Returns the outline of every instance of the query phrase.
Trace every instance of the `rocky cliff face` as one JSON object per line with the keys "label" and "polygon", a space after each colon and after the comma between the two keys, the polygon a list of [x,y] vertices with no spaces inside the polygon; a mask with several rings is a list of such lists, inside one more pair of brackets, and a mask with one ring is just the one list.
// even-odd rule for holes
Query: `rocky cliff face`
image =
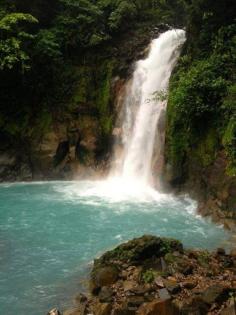
{"label": "rocky cliff face", "polygon": [[169,164],[166,164],[164,174],[168,189],[174,190],[177,193],[189,193],[194,199],[198,200],[199,204],[198,210],[202,216],[210,216],[213,220],[215,222],[223,223],[226,228],[234,229],[236,216],[236,182],[235,177],[227,175],[227,170],[228,160],[225,152],[223,150],[218,152],[213,162],[209,165],[205,167],[201,164],[197,156],[192,152],[180,169]]}
{"label": "rocky cliff face", "polygon": [[151,39],[168,27],[160,26],[156,28],[152,25],[147,25],[141,30],[131,31],[121,36],[110,46],[106,46],[95,52],[91,51],[84,52],[84,56],[79,58],[79,62],[74,61],[72,68],[74,78],[72,95],[68,98],[64,107],[57,110],[56,100],[51,113],[43,113],[36,122],[32,122],[32,132],[12,139],[2,137],[0,153],[0,181],[42,180],[47,179],[65,179],[94,177],[103,175],[109,166],[109,161],[112,145],[112,133],[117,114],[116,99],[126,80],[131,74],[134,61],[142,57]]}

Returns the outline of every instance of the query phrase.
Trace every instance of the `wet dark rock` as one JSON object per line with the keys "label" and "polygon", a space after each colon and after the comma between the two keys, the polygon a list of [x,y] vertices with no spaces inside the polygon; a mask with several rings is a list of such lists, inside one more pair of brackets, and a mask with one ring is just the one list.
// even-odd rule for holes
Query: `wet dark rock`
{"label": "wet dark rock", "polygon": [[223,248],[218,248],[217,250],[217,254],[220,255],[225,256],[226,254],[225,249]]}
{"label": "wet dark rock", "polygon": [[[84,295],[79,295],[77,299],[79,304],[74,313],[64,313],[68,315],[155,315],[220,315],[223,310],[232,310],[232,305],[227,305],[227,301],[230,297],[229,293],[236,287],[236,266],[227,267],[235,258],[220,251],[213,253],[206,251],[195,250],[181,251],[182,245],[170,240],[147,236],[119,245],[116,249],[105,254],[99,259],[95,261],[91,276],[91,291],[93,295],[87,299]],[[166,272],[162,269],[163,261],[166,265]]]}
{"label": "wet dark rock", "polygon": [[148,303],[147,303],[140,307],[137,313],[139,315],[175,315],[174,311],[173,306],[170,300],[155,300],[155,301]]}
{"label": "wet dark rock", "polygon": [[164,284],[166,288],[171,294],[175,294],[179,292],[181,290],[180,286],[176,281],[166,280],[165,279]]}
{"label": "wet dark rock", "polygon": [[119,246],[115,249],[111,251],[104,254],[99,260],[95,261],[95,268],[97,263],[104,264],[113,260],[118,260],[122,262],[136,264],[142,262],[148,258],[157,257],[163,257],[166,253],[176,251],[182,252],[183,248],[182,244],[178,241],[172,239],[162,238],[157,237],[153,236],[146,235],[144,236],[133,240],[123,244]]}
{"label": "wet dark rock", "polygon": [[85,309],[82,310],[78,308],[73,308],[75,309],[68,310],[64,312],[63,311],[63,315],[85,315]]}
{"label": "wet dark rock", "polygon": [[197,284],[196,281],[190,280],[183,282],[182,285],[184,288],[188,289],[192,290],[191,289],[195,288]]}
{"label": "wet dark rock", "polygon": [[193,273],[194,269],[193,265],[185,265],[187,266],[183,266],[182,272],[185,276],[190,275]]}
{"label": "wet dark rock", "polygon": [[98,298],[99,296],[99,301],[102,303],[108,303],[112,302],[114,293],[112,289],[109,287],[102,287],[99,293]]}
{"label": "wet dark rock", "polygon": [[223,265],[225,268],[229,268],[233,267],[234,263],[234,261],[233,257],[229,256],[224,256],[222,260]]}
{"label": "wet dark rock", "polygon": [[228,295],[228,290],[223,286],[219,284],[220,285],[214,285],[209,287],[202,293],[201,297],[202,301],[210,305],[216,302],[222,302],[227,299]]}
{"label": "wet dark rock", "polygon": [[57,148],[56,153],[53,159],[54,165],[55,166],[56,166],[62,162],[65,158],[69,152],[69,142],[67,141],[62,141],[64,142],[60,142]]}
{"label": "wet dark rock", "polygon": [[131,296],[127,298],[127,303],[128,307],[138,307],[144,303],[145,302],[145,298],[142,296]]}
{"label": "wet dark rock", "polygon": [[96,306],[96,315],[110,315],[112,310],[112,305],[108,303],[100,303],[100,304]]}
{"label": "wet dark rock", "polygon": [[75,303],[77,303],[82,304],[87,302],[87,298],[84,294],[80,293],[75,297],[74,301],[75,299]]}
{"label": "wet dark rock", "polygon": [[162,109],[160,114],[159,119],[157,126],[158,129],[160,133],[164,133],[165,132],[166,120],[166,111]]}
{"label": "wet dark rock", "polygon": [[93,271],[90,283],[90,287],[93,294],[98,294],[99,290],[104,286],[108,286],[113,284],[117,281],[119,273],[119,272],[115,266],[108,266],[104,267],[98,268]]}
{"label": "wet dark rock", "polygon": [[141,296],[146,294],[152,291],[152,290],[151,286],[147,285],[140,285],[136,287],[132,287],[134,288],[130,291],[136,295]]}
{"label": "wet dark rock", "polygon": [[200,300],[196,299],[191,303],[193,304],[187,305],[183,305],[180,310],[179,313],[179,314],[184,315],[206,315],[208,313],[209,307],[203,302]]}
{"label": "wet dark rock", "polygon": [[130,309],[124,306],[119,307],[115,308],[111,314],[114,315],[136,315],[136,310]]}

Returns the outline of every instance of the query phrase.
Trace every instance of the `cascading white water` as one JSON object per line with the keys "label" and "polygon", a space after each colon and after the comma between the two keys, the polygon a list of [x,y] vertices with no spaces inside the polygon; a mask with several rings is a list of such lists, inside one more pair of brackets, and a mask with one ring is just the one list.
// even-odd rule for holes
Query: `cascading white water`
{"label": "cascading white water", "polygon": [[185,41],[185,32],[182,30],[169,30],[161,35],[156,39],[152,41],[149,54],[146,59],[138,61],[131,82],[127,83],[126,90],[126,94],[124,98],[124,116],[122,126],[122,140],[124,148],[123,160],[119,155],[120,160],[116,165],[115,170],[116,176],[121,177],[123,182],[135,183],[139,182],[143,185],[149,185],[152,181],[152,162],[154,146],[157,146],[157,162],[161,163],[161,158],[164,142],[163,117],[165,119],[166,101],[157,95],[166,93],[171,73],[180,53],[180,49]]}

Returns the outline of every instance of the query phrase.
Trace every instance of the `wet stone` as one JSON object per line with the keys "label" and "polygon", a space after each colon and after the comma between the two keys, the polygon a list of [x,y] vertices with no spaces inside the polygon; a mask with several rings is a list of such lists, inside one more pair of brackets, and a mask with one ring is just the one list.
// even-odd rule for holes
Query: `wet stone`
{"label": "wet stone", "polygon": [[164,285],[163,278],[159,276],[160,277],[156,277],[154,281],[157,286],[161,288],[164,288]]}
{"label": "wet stone", "polygon": [[170,300],[155,300],[150,303],[146,303],[142,305],[139,309],[137,313],[137,315],[175,315],[172,304]]}
{"label": "wet stone", "polygon": [[85,303],[87,302],[87,297],[83,294],[81,293],[77,295],[74,300],[75,302],[76,303],[80,303],[78,304]]}
{"label": "wet stone", "polygon": [[112,289],[108,287],[102,287],[100,292],[99,293],[98,298],[99,296],[99,301],[103,303],[108,303],[112,302],[113,298],[113,295],[114,293]]}
{"label": "wet stone", "polygon": [[136,310],[131,309],[124,307],[117,307],[119,308],[115,308],[111,314],[114,315],[134,315],[136,314]]}
{"label": "wet stone", "polygon": [[138,307],[144,303],[145,302],[145,298],[142,296],[131,296],[127,298],[127,303],[128,307]]}
{"label": "wet stone", "polygon": [[97,305],[96,311],[97,309],[96,314],[97,315],[110,315],[112,310],[112,305],[108,303],[101,303],[98,307]]}
{"label": "wet stone", "polygon": [[161,267],[163,272],[167,270],[167,265],[164,259],[164,258],[161,257]]}
{"label": "wet stone", "polygon": [[201,299],[206,303],[210,305],[216,302],[224,301],[224,300],[227,296],[227,290],[221,285],[213,285],[209,287],[201,294]]}
{"label": "wet stone", "polygon": [[225,255],[226,255],[225,249],[223,248],[218,248],[217,250],[217,254],[220,255],[224,256]]}
{"label": "wet stone", "polygon": [[81,310],[77,308],[75,308],[73,309],[68,310],[64,312],[63,311],[63,315],[85,315],[85,310]]}
{"label": "wet stone", "polygon": [[158,289],[158,293],[161,300],[167,300],[171,298],[171,297],[169,293],[166,288],[164,288],[159,290]]}
{"label": "wet stone", "polygon": [[93,278],[92,277],[90,285],[92,293],[94,294],[98,294],[99,290],[101,287],[111,285],[115,283],[118,279],[118,269],[113,266],[105,266],[107,267],[100,268],[96,270],[95,271]]}
{"label": "wet stone", "polygon": [[124,281],[123,285],[125,293],[126,291],[130,291],[134,289],[136,285],[137,284],[133,281]]}
{"label": "wet stone", "polygon": [[198,284],[194,281],[188,280],[190,281],[186,281],[182,283],[182,286],[187,289],[191,289],[190,290],[196,287],[197,285]]}
{"label": "wet stone", "polygon": [[165,286],[168,291],[172,294],[177,294],[181,289],[179,284],[175,281],[169,280],[165,280],[164,283]]}

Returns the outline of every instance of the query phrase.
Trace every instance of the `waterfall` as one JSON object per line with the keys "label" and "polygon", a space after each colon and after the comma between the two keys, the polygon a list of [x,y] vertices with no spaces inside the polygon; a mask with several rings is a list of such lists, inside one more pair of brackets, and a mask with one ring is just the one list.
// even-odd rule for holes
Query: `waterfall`
{"label": "waterfall", "polygon": [[160,169],[163,163],[163,153],[165,130],[165,114],[167,101],[165,96],[167,92],[170,76],[179,56],[181,48],[185,40],[185,32],[182,30],[169,30],[152,41],[149,53],[146,59],[138,61],[136,64],[132,79],[126,85],[125,95],[122,100],[123,104],[123,114],[121,130],[121,141],[123,150],[123,154],[115,158],[115,165],[112,170],[112,176],[119,177],[122,181],[136,184],[140,183],[143,185],[152,185],[153,181],[153,156],[155,150],[155,168]]}

